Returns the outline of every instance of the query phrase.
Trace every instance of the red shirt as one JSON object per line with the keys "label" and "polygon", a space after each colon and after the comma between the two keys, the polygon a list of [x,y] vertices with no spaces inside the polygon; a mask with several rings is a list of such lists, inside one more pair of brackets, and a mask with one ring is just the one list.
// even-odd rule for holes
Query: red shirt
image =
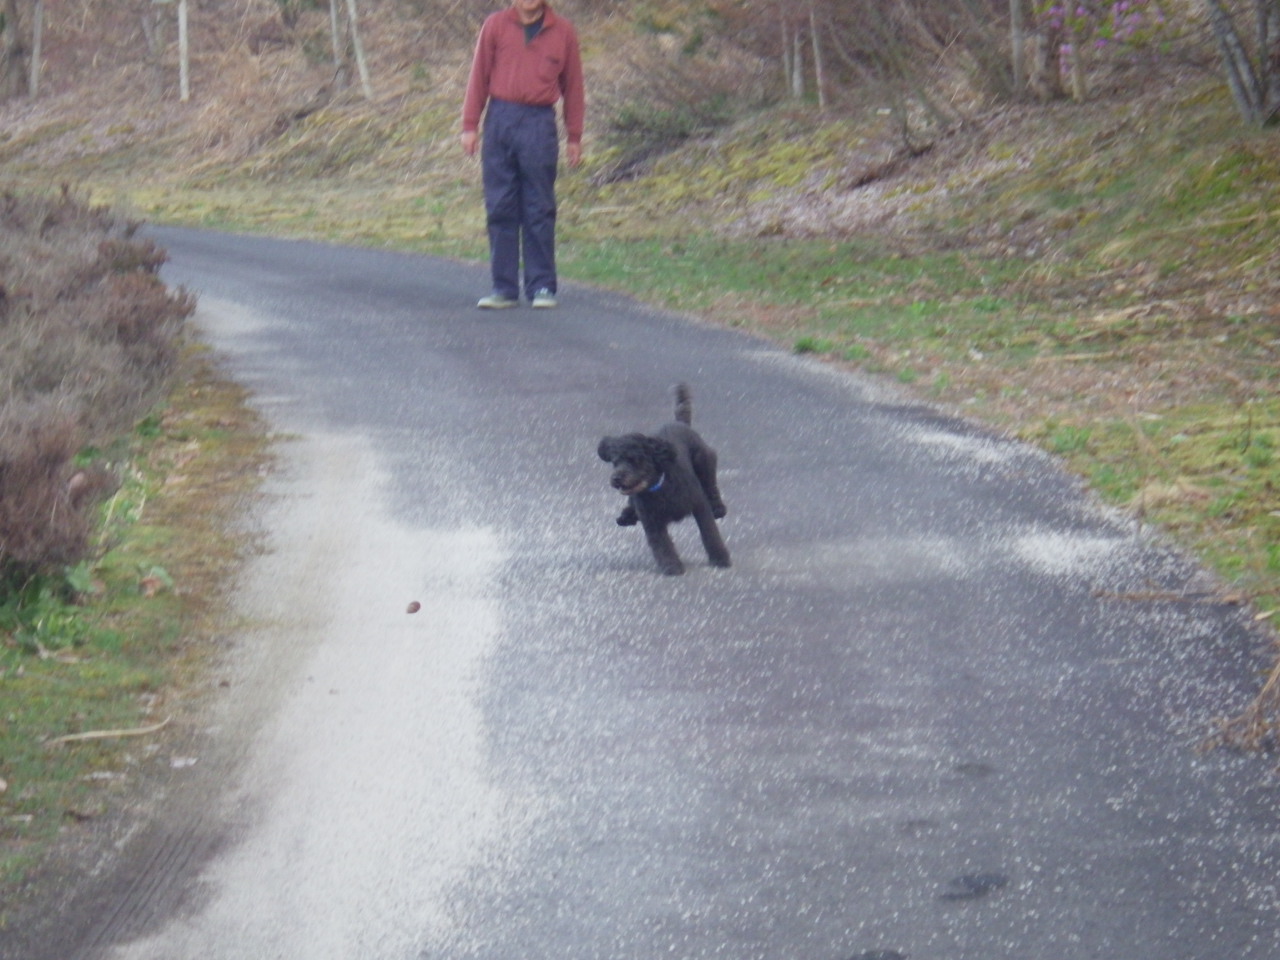
{"label": "red shirt", "polygon": [[514,7],[489,15],[482,26],[475,51],[463,108],[463,132],[478,131],[482,113],[490,98],[534,106],[550,106],[563,99],[563,115],[569,143],[580,143],[583,134],[585,99],[581,59],[577,34],[570,21],[555,14],[546,5],[541,29],[531,42],[526,43],[525,30]]}

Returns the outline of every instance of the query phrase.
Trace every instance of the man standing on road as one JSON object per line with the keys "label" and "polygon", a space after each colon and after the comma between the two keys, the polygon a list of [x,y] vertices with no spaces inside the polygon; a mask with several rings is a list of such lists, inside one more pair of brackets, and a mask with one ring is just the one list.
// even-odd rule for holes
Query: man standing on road
{"label": "man standing on road", "polygon": [[524,290],[533,307],[546,308],[556,306],[555,230],[556,212],[555,186],[559,148],[554,104],[562,99],[569,165],[579,165],[586,101],[577,33],[569,20],[554,13],[545,0],[514,0],[511,7],[488,17],[482,26],[475,51],[463,108],[461,143],[467,156],[475,155],[481,118],[484,114],[482,168],[493,283],[493,291],[477,303],[480,308],[493,309],[518,306],[520,290],[519,271],[523,248]]}

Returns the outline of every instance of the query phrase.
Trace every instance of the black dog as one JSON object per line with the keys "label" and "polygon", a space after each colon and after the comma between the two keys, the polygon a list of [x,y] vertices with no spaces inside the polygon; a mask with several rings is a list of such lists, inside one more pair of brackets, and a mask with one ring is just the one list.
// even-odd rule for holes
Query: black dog
{"label": "black dog", "polygon": [[680,575],[685,571],[666,527],[691,515],[698,525],[704,547],[713,566],[730,567],[730,557],[715,521],[727,514],[716,482],[717,455],[691,427],[692,411],[690,388],[682,383],[675,388],[675,421],[665,424],[652,436],[636,433],[601,439],[598,449],[599,458],[614,465],[611,485],[630,499],[616,521],[621,527],[640,523],[660,569],[665,575]]}

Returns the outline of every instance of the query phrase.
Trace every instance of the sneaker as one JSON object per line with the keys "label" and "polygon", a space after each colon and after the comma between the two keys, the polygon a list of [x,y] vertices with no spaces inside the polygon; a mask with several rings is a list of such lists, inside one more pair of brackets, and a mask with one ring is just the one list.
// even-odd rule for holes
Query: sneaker
{"label": "sneaker", "polygon": [[537,308],[553,308],[557,306],[558,302],[555,295],[547,288],[542,288],[534,294],[531,303],[532,307]]}
{"label": "sneaker", "polygon": [[481,309],[504,309],[517,307],[520,304],[517,298],[508,297],[495,292],[480,299],[476,306]]}

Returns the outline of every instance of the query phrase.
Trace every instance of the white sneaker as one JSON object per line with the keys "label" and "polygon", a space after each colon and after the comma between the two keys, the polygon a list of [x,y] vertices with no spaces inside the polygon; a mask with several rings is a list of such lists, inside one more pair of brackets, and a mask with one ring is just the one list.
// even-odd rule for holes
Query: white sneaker
{"label": "white sneaker", "polygon": [[518,299],[507,297],[501,294],[495,292],[480,299],[476,306],[481,309],[504,309],[517,307],[519,303]]}
{"label": "white sneaker", "polygon": [[558,302],[555,295],[547,288],[543,288],[536,292],[532,299],[531,304],[533,308],[553,308],[557,306]]}

